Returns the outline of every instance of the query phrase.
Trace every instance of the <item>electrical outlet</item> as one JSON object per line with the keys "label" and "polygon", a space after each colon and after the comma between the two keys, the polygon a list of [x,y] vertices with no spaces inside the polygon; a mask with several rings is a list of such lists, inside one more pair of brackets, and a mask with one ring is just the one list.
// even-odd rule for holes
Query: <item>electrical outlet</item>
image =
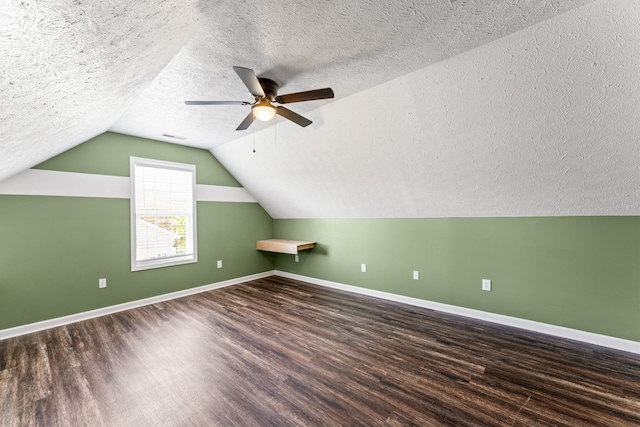
{"label": "electrical outlet", "polygon": [[366,272],[366,264],[361,264],[361,272]]}
{"label": "electrical outlet", "polygon": [[107,284],[107,280],[106,278],[102,278],[100,279],[99,280],[99,288],[106,288]]}
{"label": "electrical outlet", "polygon": [[222,260],[218,260],[217,263],[217,268],[220,269],[222,268]]}
{"label": "electrical outlet", "polygon": [[413,280],[419,280],[419,271],[413,271]]}
{"label": "electrical outlet", "polygon": [[299,255],[295,255],[295,261],[296,263],[299,262]]}
{"label": "electrical outlet", "polygon": [[491,291],[491,280],[487,279],[482,279],[482,290],[485,291]]}

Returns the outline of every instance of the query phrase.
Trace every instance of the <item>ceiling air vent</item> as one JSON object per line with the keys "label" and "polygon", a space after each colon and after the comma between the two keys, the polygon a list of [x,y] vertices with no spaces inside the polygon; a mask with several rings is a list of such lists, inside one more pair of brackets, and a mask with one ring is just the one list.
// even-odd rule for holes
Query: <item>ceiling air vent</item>
{"label": "ceiling air vent", "polygon": [[188,138],[186,137],[180,136],[164,133],[161,135],[164,137],[166,137],[181,140],[185,140]]}

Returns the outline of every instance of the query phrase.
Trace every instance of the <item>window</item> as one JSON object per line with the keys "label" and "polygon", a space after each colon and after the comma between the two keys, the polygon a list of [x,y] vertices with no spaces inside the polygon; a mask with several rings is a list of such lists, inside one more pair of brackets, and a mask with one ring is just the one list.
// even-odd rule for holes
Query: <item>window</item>
{"label": "window", "polygon": [[190,165],[132,157],[130,161],[131,175],[131,268],[134,271],[197,262],[195,184],[195,165]]}

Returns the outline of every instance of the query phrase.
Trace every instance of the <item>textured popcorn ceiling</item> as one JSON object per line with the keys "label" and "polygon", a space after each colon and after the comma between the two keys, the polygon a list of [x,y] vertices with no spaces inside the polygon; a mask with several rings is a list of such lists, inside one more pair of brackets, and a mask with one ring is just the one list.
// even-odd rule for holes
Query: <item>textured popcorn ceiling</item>
{"label": "textured popcorn ceiling", "polygon": [[275,218],[420,217],[616,215],[640,215],[640,3],[601,1],[544,22],[475,49],[327,105],[308,114],[315,124],[304,130],[286,123],[213,149],[214,154]]}
{"label": "textured popcorn ceiling", "polygon": [[[520,1],[459,0],[409,1],[271,1],[205,2],[177,0],[48,1],[4,0],[0,12],[0,180],[108,130],[210,149],[274,217],[370,217],[640,214],[638,157],[638,81],[639,11],[635,1],[542,0]],[[244,133],[233,130],[249,111],[245,106],[185,106],[183,100],[250,100],[247,91],[230,67],[244,65],[283,84],[280,93],[331,86],[337,98],[290,106],[315,121],[304,130],[279,118],[275,127],[257,124]],[[184,141],[168,139],[162,133],[187,137]]]}
{"label": "textured popcorn ceiling", "polygon": [[0,179],[41,162],[107,130],[145,90],[165,66],[196,32],[202,17],[196,1],[173,0],[99,1],[66,0],[50,1],[23,0],[1,0],[0,10]]}
{"label": "textured popcorn ceiling", "polygon": [[[188,137],[186,143],[205,148],[211,148],[243,136],[234,130],[248,113],[249,107],[227,106],[184,106],[183,100],[251,100],[247,90],[232,69],[233,64],[254,69],[257,74],[281,82],[280,94],[331,86],[339,99],[481,45],[588,2],[583,0],[559,1],[528,1],[444,0],[426,1],[404,0],[352,0],[330,1],[305,0],[291,1],[228,1],[212,9],[202,31],[188,43],[145,92],[112,127],[113,131],[169,141],[161,133]],[[317,101],[304,104],[290,105],[291,110],[301,113],[326,105],[332,101]],[[260,129],[258,122],[252,127]]]}

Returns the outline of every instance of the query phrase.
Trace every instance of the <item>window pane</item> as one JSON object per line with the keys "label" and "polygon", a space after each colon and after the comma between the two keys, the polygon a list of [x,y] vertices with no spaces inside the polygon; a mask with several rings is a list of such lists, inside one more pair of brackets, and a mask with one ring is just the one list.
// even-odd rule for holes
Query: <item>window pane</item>
{"label": "window pane", "polygon": [[183,211],[191,209],[192,201],[192,172],[149,167],[147,166],[136,166],[136,207],[138,210],[171,211]]}
{"label": "window pane", "polygon": [[174,256],[191,255],[193,245],[188,244],[188,235],[187,231],[190,227],[190,217],[185,215],[177,216],[143,216],[138,216],[137,231],[137,260],[144,260],[166,258]]}
{"label": "window pane", "polygon": [[[132,234],[135,240],[132,249],[132,270],[156,267],[168,264],[196,261],[194,187],[195,167],[191,165],[184,165],[158,161],[157,167],[152,160],[132,158],[132,174],[135,200],[132,204]],[[157,260],[167,260],[166,263],[152,262]],[[176,257],[176,262],[170,259]]]}

